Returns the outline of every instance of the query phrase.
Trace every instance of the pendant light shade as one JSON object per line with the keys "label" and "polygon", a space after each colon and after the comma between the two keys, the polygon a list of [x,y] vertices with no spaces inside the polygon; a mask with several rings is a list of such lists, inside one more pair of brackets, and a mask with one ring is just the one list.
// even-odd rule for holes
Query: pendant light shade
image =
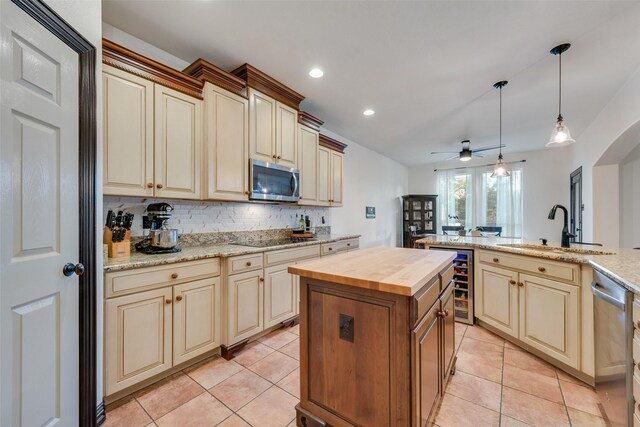
{"label": "pendant light shade", "polygon": [[550,53],[559,57],[559,111],[556,124],[551,134],[549,141],[546,145],[548,147],[560,147],[568,145],[576,141],[571,136],[569,129],[565,124],[561,112],[562,79],[561,58],[562,53],[566,51],[570,48],[571,44],[562,44],[551,49]]}
{"label": "pendant light shade", "polygon": [[501,153],[502,143],[502,88],[509,83],[506,81],[501,81],[494,84],[493,87],[499,89],[500,97],[500,107],[499,114],[500,118],[499,139],[499,152],[498,161],[494,167],[491,177],[509,177],[510,175],[503,160],[503,157]]}

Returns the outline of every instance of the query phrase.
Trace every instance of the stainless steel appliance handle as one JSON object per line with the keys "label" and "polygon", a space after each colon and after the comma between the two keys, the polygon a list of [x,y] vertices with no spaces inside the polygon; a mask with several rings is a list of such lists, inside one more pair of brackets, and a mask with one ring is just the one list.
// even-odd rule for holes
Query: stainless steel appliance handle
{"label": "stainless steel appliance handle", "polygon": [[625,310],[625,301],[621,301],[610,295],[602,290],[600,290],[605,288],[599,286],[597,282],[593,280],[591,287],[592,293],[597,297],[621,309]]}
{"label": "stainless steel appliance handle", "polygon": [[294,185],[293,189],[292,196],[294,196],[297,194],[298,188],[298,180],[296,176],[296,173],[292,173],[292,178]]}

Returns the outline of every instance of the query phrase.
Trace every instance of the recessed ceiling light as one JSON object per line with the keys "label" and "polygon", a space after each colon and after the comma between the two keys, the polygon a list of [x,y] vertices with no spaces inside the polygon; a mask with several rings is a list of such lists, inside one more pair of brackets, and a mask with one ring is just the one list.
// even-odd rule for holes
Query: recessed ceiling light
{"label": "recessed ceiling light", "polygon": [[363,111],[363,115],[367,116],[371,116],[371,115],[375,114],[375,111],[371,109],[367,109]]}
{"label": "recessed ceiling light", "polygon": [[309,71],[309,75],[314,78],[318,78],[322,77],[324,73],[323,72],[321,69],[317,68],[313,68],[313,69]]}

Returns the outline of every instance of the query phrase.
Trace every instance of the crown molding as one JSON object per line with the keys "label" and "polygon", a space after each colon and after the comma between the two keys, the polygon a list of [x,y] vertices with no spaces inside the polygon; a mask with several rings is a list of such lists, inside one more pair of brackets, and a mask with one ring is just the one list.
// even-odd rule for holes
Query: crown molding
{"label": "crown molding", "polygon": [[299,111],[298,116],[298,123],[304,125],[317,131],[319,131],[321,126],[325,123],[316,117],[308,113],[303,111]]}
{"label": "crown molding", "polygon": [[220,68],[201,58],[199,58],[187,67],[183,72],[199,80],[213,84],[236,94],[244,96],[246,82],[242,79]]}
{"label": "crown molding", "polygon": [[245,63],[230,73],[244,80],[247,86],[255,89],[293,108],[298,109],[300,102],[306,98],[265,73],[247,63]]}
{"label": "crown molding", "polygon": [[323,134],[319,134],[319,145],[338,152],[343,153],[347,145],[337,140],[327,136]]}

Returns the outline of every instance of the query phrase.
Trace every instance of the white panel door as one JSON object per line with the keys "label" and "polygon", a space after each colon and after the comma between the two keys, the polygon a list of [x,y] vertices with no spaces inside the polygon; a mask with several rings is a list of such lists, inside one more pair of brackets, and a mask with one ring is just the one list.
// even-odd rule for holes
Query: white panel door
{"label": "white panel door", "polygon": [[269,267],[264,269],[264,277],[265,281],[264,292],[264,299],[265,303],[264,312],[264,329],[268,328],[292,317],[296,315],[297,297],[296,292],[297,276],[289,273],[288,268],[290,264]]}
{"label": "white panel door", "polygon": [[189,199],[199,199],[201,195],[202,131],[202,101],[169,88],[155,84],[155,161],[154,165],[155,183],[155,196],[160,197]]}
{"label": "white panel door", "polygon": [[173,365],[177,365],[201,354],[220,346],[221,320],[221,303],[220,276],[177,285],[173,287],[174,301]]}
{"label": "white panel door", "polygon": [[78,100],[79,94],[78,55],[11,2],[0,1],[0,74],[1,78],[0,147],[0,426],[78,425],[79,411],[78,277],[64,277],[62,269],[67,262],[77,263],[79,255],[78,235],[79,213],[78,182],[79,117]]}
{"label": "white panel door", "polygon": [[476,278],[474,301],[476,309],[476,317],[496,328],[501,330],[516,338],[518,337],[518,273],[490,266],[481,265],[479,268],[479,274]]}

